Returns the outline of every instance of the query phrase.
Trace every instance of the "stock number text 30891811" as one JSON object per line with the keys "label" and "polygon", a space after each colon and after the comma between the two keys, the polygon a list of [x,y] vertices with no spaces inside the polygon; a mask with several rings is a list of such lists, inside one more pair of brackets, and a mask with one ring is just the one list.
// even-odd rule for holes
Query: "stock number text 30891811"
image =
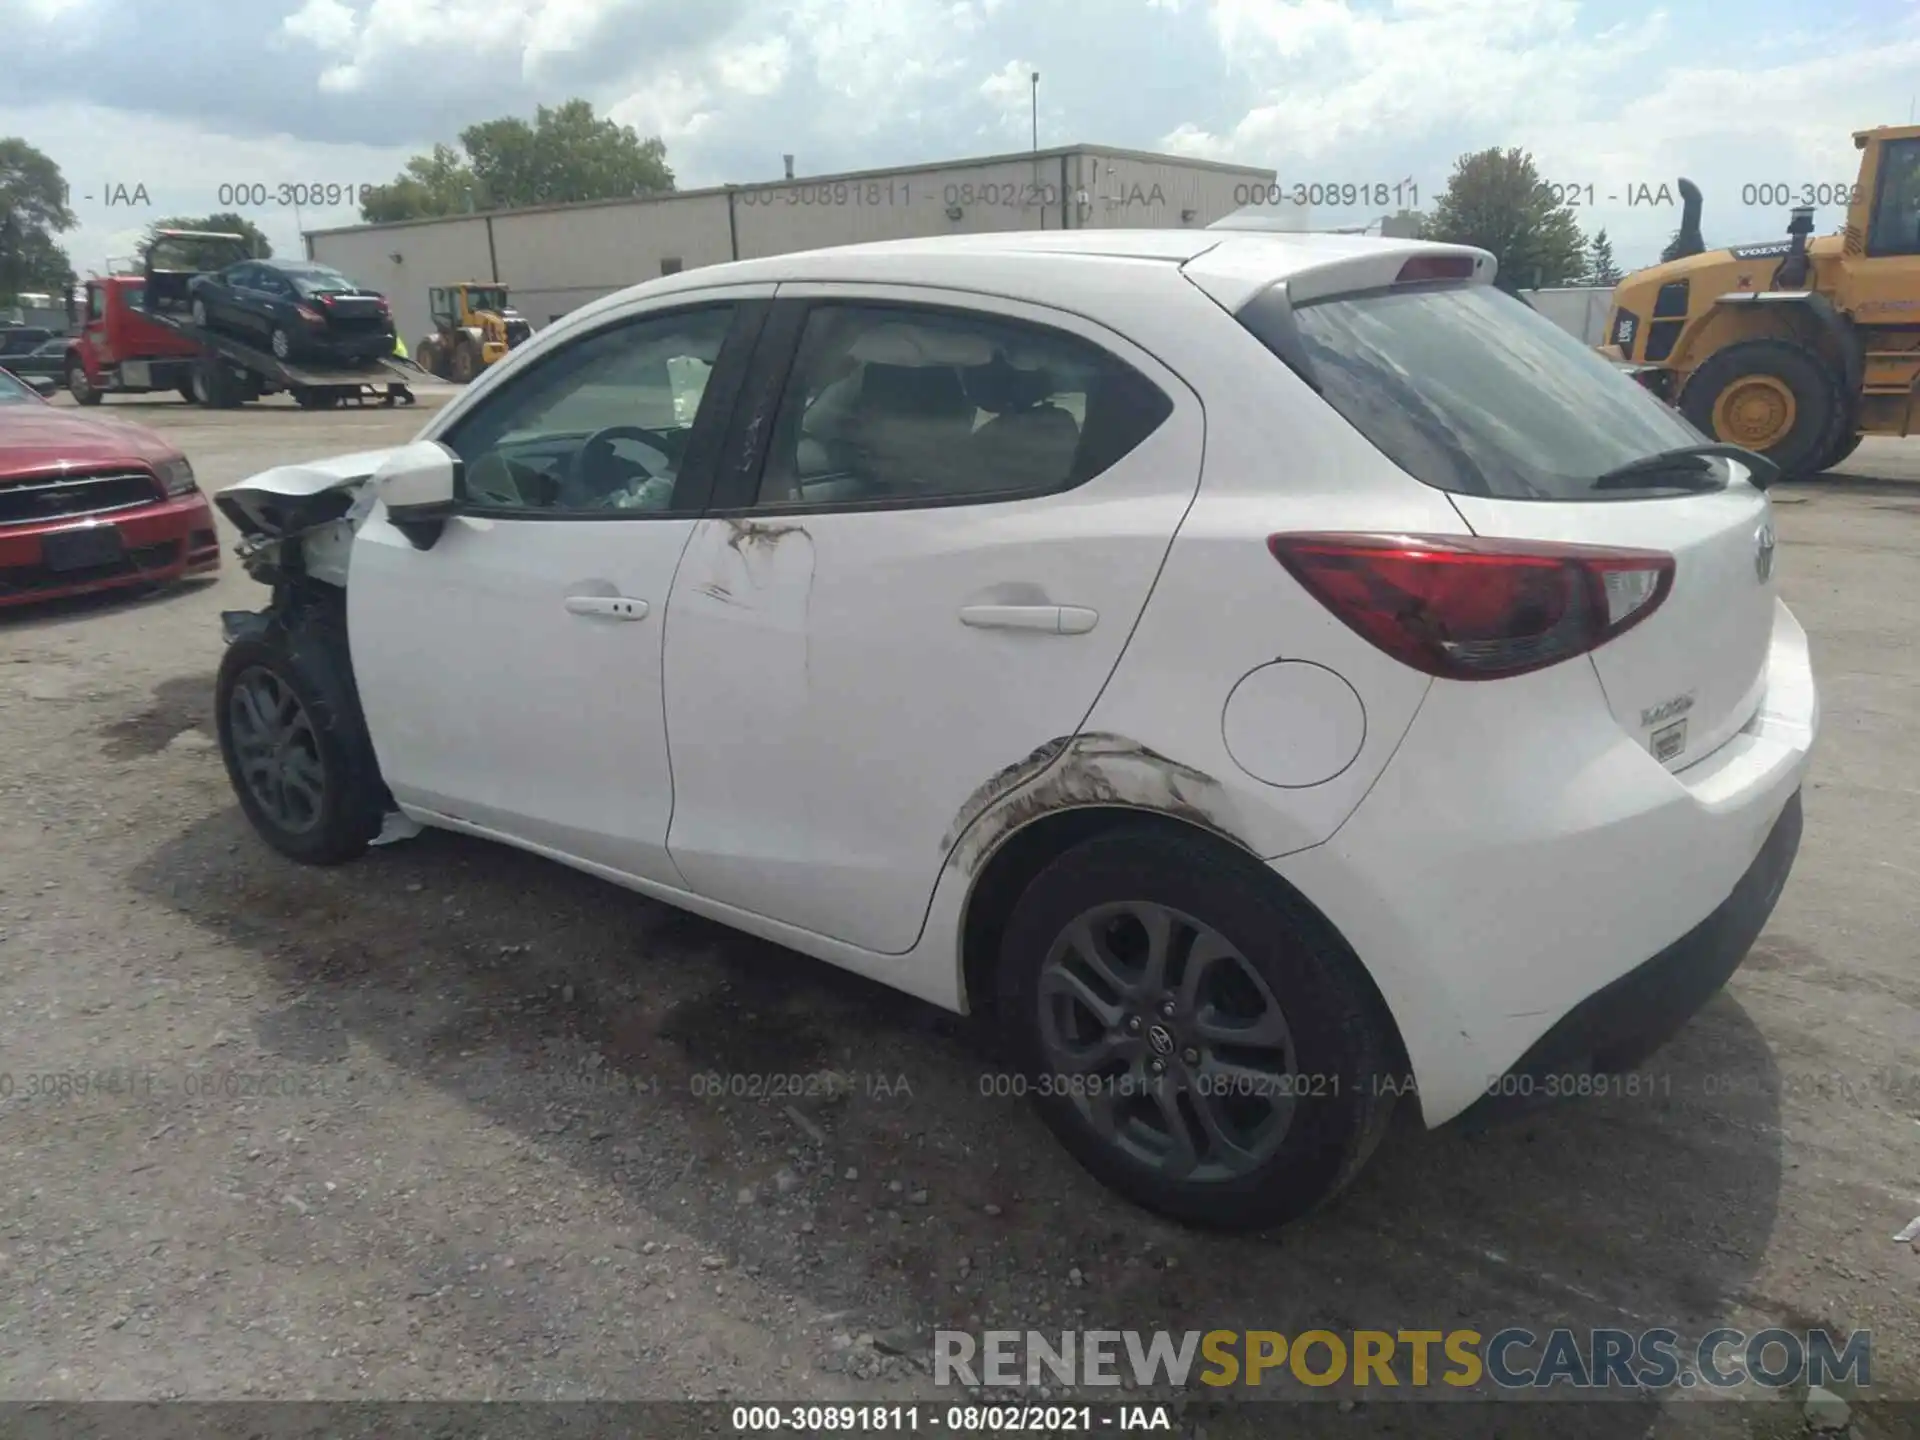
{"label": "stock number text 30891811", "polygon": [[1354,182],[1250,182],[1234,186],[1233,201],[1236,205],[1276,205],[1287,203],[1296,205],[1339,207],[1368,206],[1417,208],[1419,204],[1419,185],[1409,177],[1394,181],[1381,180]]}
{"label": "stock number text 30891811", "polygon": [[232,182],[219,185],[216,194],[217,202],[221,207],[242,208],[261,208],[270,206],[316,208],[364,204],[374,187],[370,183],[332,182],[288,182],[273,184],[261,182]]}

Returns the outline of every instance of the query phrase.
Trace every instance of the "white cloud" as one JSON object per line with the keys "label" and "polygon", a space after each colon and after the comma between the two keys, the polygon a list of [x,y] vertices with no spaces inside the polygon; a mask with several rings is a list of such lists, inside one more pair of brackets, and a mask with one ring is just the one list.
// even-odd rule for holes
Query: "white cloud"
{"label": "white cloud", "polygon": [[658,135],[668,144],[670,162],[673,144],[696,138],[715,121],[714,95],[701,80],[675,73],[659,76],[644,92],[633,95],[613,106],[607,113],[616,122],[629,125],[643,135]]}
{"label": "white cloud", "polygon": [[357,21],[356,13],[338,0],[306,0],[301,9],[285,19],[282,27],[288,37],[307,42],[326,53],[351,50],[356,35]]}
{"label": "white cloud", "polygon": [[791,48],[784,36],[770,36],[723,52],[716,58],[715,69],[722,89],[733,94],[749,96],[763,96],[776,93],[787,78],[792,59]]}

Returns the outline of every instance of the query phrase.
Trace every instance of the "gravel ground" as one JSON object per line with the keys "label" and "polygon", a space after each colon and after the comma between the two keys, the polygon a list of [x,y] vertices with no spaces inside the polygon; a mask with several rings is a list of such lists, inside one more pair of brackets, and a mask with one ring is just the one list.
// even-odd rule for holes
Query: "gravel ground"
{"label": "gravel ground", "polygon": [[[1826,710],[1799,864],[1772,924],[1731,986],[1646,1071],[1651,1094],[1587,1101],[1480,1134],[1400,1132],[1335,1209],[1273,1236],[1227,1239],[1186,1232],[1131,1209],[1080,1174],[1018,1101],[990,1096],[992,1062],[960,1020],[528,855],[435,833],[329,872],[290,865],[253,838],[232,801],[210,731],[219,611],[265,601],[237,565],[199,587],[0,617],[0,1063],[13,1087],[0,1106],[0,1399],[946,1399],[923,1369],[932,1328],[1430,1328],[1576,1325],[1872,1328],[1876,1390],[1920,1397],[1920,1252],[1890,1237],[1920,1210],[1920,980],[1915,968],[1920,681],[1920,444],[1868,441],[1841,476],[1780,492],[1781,583],[1813,637]],[[272,462],[408,439],[423,411],[306,413],[275,402],[228,414],[115,398],[108,409],[173,434],[213,490]],[[1555,1409],[1554,1434],[1799,1434],[1799,1408],[1706,1405],[1650,1402]],[[1287,1433],[1493,1434],[1487,1412],[1372,1402],[1313,1406]],[[800,1096],[711,1094],[710,1075],[819,1077]],[[1858,1436],[1911,1434],[1914,1412],[1856,1403]]]}

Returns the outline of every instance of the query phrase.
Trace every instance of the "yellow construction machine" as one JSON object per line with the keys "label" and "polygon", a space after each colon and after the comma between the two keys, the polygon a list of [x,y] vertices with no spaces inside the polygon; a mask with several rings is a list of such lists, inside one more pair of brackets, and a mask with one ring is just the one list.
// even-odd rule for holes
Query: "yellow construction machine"
{"label": "yellow construction machine", "polygon": [[[1866,435],[1907,436],[1920,426],[1920,125],[1863,130],[1853,136],[1862,159],[1855,182],[1750,184],[1746,201],[1790,210],[1786,240],[1708,250],[1699,236],[1701,192],[1683,179],[1679,257],[1625,277],[1613,294],[1604,349],[1709,435],[1763,454],[1789,476],[1808,476],[1838,465]],[[1827,203],[1845,206],[1844,229],[1812,240],[1814,209]]]}
{"label": "yellow construction machine", "polygon": [[419,342],[413,358],[422,368],[440,378],[465,384],[531,336],[531,325],[510,306],[508,286],[493,282],[467,281],[429,289],[430,313],[435,330]]}

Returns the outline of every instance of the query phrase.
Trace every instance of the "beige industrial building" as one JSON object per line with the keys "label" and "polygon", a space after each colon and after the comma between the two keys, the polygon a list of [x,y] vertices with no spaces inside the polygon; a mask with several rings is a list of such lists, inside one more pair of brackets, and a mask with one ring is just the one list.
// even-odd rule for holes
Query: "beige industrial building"
{"label": "beige industrial building", "polygon": [[1275,171],[1096,146],[1074,146],[945,163],[681,191],[665,196],[573,204],[311,232],[305,237],[308,255],[387,295],[409,346],[428,331],[428,289],[460,280],[498,281],[510,287],[516,308],[537,327],[596,298],[661,274],[739,259],[883,239],[1027,229],[1202,227],[1266,198]]}

